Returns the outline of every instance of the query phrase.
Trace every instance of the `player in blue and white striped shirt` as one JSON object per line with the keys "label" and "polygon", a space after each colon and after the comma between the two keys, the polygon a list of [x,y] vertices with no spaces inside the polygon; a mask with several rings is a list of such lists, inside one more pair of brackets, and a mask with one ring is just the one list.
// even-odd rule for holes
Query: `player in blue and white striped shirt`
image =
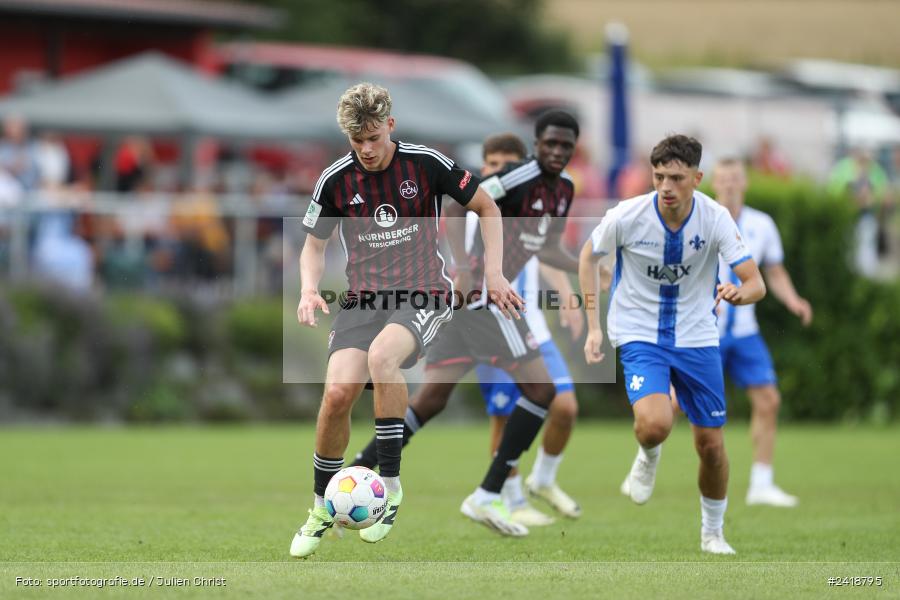
{"label": "player in blue and white striped shirt", "polygon": [[[701,550],[719,554],[734,554],[722,531],[727,500],[728,464],[722,430],[727,415],[715,309],[720,300],[736,305],[753,303],[765,296],[765,285],[757,267],[744,244],[737,227],[727,210],[696,189],[702,178],[699,165],[703,146],[696,140],[679,134],[664,139],[650,153],[655,192],[624,201],[608,211],[581,251],[579,275],[583,294],[596,297],[598,286],[598,263],[606,255],[616,256],[609,306],[608,331],[612,346],[618,349],[625,375],[626,390],[633,409],[639,451],[622,489],[639,505],[647,501],[652,493],[661,445],[670,432],[675,418],[669,395],[670,385],[675,388],[680,406],[691,423],[700,463],[699,481],[702,517]],[[600,349],[603,338],[596,301],[588,320],[589,332],[584,351],[588,364],[604,359]],[[718,282],[719,256],[734,270],[741,284]]]}

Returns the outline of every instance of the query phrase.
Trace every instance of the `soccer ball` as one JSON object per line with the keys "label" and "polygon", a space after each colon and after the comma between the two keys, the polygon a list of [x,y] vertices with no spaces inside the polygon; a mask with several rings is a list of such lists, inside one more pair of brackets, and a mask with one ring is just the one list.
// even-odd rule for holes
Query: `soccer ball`
{"label": "soccer ball", "polygon": [[325,506],[329,514],[334,518],[335,522],[346,528],[355,530],[364,529],[378,522],[384,514],[387,499],[384,482],[380,476],[368,468],[357,466],[351,466],[338,471],[331,479],[325,491]]}

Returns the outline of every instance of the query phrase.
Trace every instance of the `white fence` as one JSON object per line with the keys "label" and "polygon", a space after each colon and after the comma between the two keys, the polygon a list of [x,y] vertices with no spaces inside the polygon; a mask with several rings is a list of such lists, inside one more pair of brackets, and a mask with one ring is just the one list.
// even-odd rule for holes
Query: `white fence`
{"label": "white fence", "polygon": [[[21,281],[45,276],[36,257],[43,226],[55,217],[68,222],[56,226],[83,246],[88,245],[94,255],[101,255],[110,247],[146,264],[153,249],[147,238],[164,238],[167,243],[184,244],[186,235],[213,237],[225,234],[227,266],[205,283],[176,269],[153,274],[154,281],[163,285],[199,286],[207,290],[214,288],[222,295],[241,297],[263,294],[277,294],[282,284],[283,272],[293,276],[303,234],[299,227],[286,226],[284,219],[302,217],[310,196],[281,195],[258,198],[246,195],[219,195],[203,193],[168,194],[63,193],[51,195],[35,193],[12,206],[0,207],[0,280]],[[570,215],[570,242],[575,238],[583,242],[593,220],[597,221],[614,201],[594,199],[579,199],[573,206]],[[96,225],[89,233],[73,231],[72,224],[85,217]],[[102,288],[107,284],[99,259],[92,269],[96,286]],[[56,245],[51,252],[65,252],[65,246]],[[265,226],[276,231],[259,233]],[[140,291],[142,284],[130,286]],[[343,265],[334,264],[335,269],[342,269]],[[271,273],[261,272],[268,267]]]}
{"label": "white fence", "polygon": [[[35,262],[36,239],[42,234],[41,224],[51,221],[56,217],[67,224],[56,227],[55,234],[75,236],[87,243],[95,255],[97,248],[113,244],[133,256],[146,258],[148,237],[160,236],[175,244],[184,242],[185,231],[202,238],[211,234],[226,238],[228,266],[216,276],[217,283],[232,290],[235,296],[246,296],[260,293],[258,271],[260,265],[259,226],[263,221],[273,224],[283,218],[301,215],[309,200],[303,196],[274,196],[266,198],[255,198],[245,195],[234,196],[199,193],[173,194],[157,194],[73,193],[67,192],[54,194],[35,193],[10,206],[0,207],[0,278],[19,281],[40,276]],[[98,225],[87,235],[73,233],[72,224],[84,221],[84,217]],[[280,236],[282,227],[274,227]],[[277,239],[279,254],[282,243]]]}

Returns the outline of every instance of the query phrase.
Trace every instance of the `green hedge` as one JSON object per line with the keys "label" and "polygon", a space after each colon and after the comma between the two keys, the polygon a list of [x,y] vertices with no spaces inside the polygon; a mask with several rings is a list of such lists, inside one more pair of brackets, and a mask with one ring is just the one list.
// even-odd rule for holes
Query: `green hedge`
{"label": "green hedge", "polygon": [[194,420],[229,421],[253,419],[305,418],[315,413],[320,394],[281,384],[281,301],[259,300],[217,305],[196,301],[187,296],[156,297],[131,293],[112,293],[105,296],[76,295],[57,287],[29,285],[0,289],[0,394],[0,421],[48,419],[154,422]]}
{"label": "green hedge", "polygon": [[257,299],[236,304],[228,308],[226,318],[229,338],[234,344],[236,349],[253,355],[259,355],[280,363],[282,352],[282,329],[281,306],[279,302],[266,299]]}
{"label": "green hedge", "polygon": [[757,308],[761,329],[770,346],[779,376],[783,400],[782,414],[793,419],[869,419],[880,421],[897,416],[900,406],[900,378],[896,372],[900,361],[900,282],[871,281],[855,274],[851,267],[856,211],[850,198],[831,196],[809,182],[792,182],[758,177],[753,179],[747,197],[747,204],[770,214],[777,224],[784,243],[785,263],[799,293],[811,302],[814,312],[814,323],[806,329],[770,294]]}

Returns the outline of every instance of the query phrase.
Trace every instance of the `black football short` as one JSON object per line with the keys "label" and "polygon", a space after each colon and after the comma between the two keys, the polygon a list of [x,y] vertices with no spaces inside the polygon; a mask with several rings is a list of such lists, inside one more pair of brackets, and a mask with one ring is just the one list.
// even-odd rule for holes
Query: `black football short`
{"label": "black football short", "polygon": [[436,338],[443,325],[450,321],[454,314],[452,304],[444,294],[429,294],[425,297],[412,297],[394,291],[375,298],[374,302],[365,302],[365,297],[356,296],[342,302],[342,308],[335,318],[329,335],[328,350],[329,356],[338,350],[352,348],[368,351],[373,340],[389,323],[397,323],[407,328],[416,339],[418,350],[405,359],[402,368],[409,368],[415,365],[419,358],[425,354],[425,350]]}
{"label": "black football short", "polygon": [[541,356],[538,345],[524,318],[518,319],[508,319],[493,305],[486,307],[472,308],[468,307],[457,310],[452,322],[445,327],[434,344],[428,348],[426,362],[428,369],[450,364],[478,363],[492,365],[506,369],[511,369],[520,364]]}

